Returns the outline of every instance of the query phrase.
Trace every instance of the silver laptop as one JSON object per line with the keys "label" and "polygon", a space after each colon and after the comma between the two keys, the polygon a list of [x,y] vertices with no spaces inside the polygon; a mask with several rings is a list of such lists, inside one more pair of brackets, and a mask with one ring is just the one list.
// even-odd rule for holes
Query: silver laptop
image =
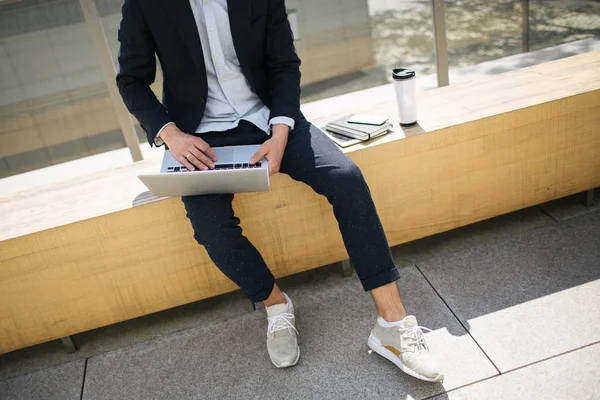
{"label": "silver laptop", "polygon": [[155,196],[161,197],[208,194],[216,194],[269,191],[269,183],[268,162],[264,158],[254,165],[249,165],[249,161],[261,145],[249,145],[245,146],[212,147],[217,157],[214,170],[196,171],[189,171],[173,157],[168,149],[165,153],[160,173],[139,175],[139,178]]}

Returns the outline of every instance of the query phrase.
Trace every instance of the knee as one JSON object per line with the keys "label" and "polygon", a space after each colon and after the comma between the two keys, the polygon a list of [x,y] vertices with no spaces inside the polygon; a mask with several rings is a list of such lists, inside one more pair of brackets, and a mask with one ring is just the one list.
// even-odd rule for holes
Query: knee
{"label": "knee", "polygon": [[236,238],[242,236],[242,230],[239,224],[239,219],[235,218],[230,219],[216,220],[202,219],[196,221],[192,220],[192,225],[194,232],[194,239],[201,245],[207,247],[211,247],[218,244],[228,246],[225,244],[229,243]]}
{"label": "knee", "polygon": [[359,188],[365,186],[365,180],[361,170],[354,162],[348,159],[347,161],[337,169],[334,178],[341,188],[345,187],[346,189]]}
{"label": "knee", "polygon": [[356,164],[349,159],[348,162],[338,167],[332,175],[327,185],[324,193],[332,204],[339,200],[345,201],[350,197],[360,196],[365,194],[370,195],[370,193],[362,172]]}

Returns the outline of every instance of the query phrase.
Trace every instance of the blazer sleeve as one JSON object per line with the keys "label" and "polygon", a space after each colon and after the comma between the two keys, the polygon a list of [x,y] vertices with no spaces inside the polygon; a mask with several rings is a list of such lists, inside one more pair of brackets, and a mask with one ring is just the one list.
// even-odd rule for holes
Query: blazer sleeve
{"label": "blazer sleeve", "polygon": [[125,0],[122,7],[122,18],[118,34],[118,39],[120,43],[120,48],[118,57],[119,71],[116,78],[116,82],[123,101],[130,112],[137,118],[147,135],[149,143],[153,145],[156,136],[161,128],[171,121],[165,108],[158,100],[149,86],[154,82],[156,73],[155,44],[150,31],[146,23],[140,7],[136,0]]}
{"label": "blazer sleeve", "polygon": [[268,76],[272,99],[270,120],[277,117],[288,117],[298,121],[300,113],[300,81],[301,75],[299,67],[301,62],[296,52],[293,41],[293,34],[287,16],[284,0],[268,0],[265,57],[265,66]]}

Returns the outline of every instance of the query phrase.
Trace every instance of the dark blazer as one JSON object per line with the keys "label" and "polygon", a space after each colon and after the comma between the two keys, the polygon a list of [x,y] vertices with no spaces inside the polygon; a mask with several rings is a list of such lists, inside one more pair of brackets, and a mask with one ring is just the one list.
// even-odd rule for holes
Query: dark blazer
{"label": "dark blazer", "polygon": [[[118,35],[120,49],[118,58],[120,69],[116,80],[122,99],[129,110],[139,121],[152,145],[159,130],[168,122],[174,122],[183,132],[194,133],[204,113],[208,89],[203,54],[196,23],[188,0],[125,0],[122,9],[122,18]],[[271,111],[271,117],[286,116],[298,121],[300,117],[300,61],[294,48],[292,32],[287,17],[284,0],[228,0],[228,10],[233,41],[241,68],[252,89]],[[155,55],[159,58],[163,72],[163,95],[161,104],[149,87],[155,80],[156,66]]]}

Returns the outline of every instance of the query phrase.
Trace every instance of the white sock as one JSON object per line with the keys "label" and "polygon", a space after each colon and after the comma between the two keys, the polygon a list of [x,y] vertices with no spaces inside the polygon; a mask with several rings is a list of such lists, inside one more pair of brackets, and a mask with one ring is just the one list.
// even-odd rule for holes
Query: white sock
{"label": "white sock", "polygon": [[383,317],[378,316],[377,321],[377,323],[381,326],[386,328],[395,327],[403,327],[403,320],[389,322],[382,318]]}

